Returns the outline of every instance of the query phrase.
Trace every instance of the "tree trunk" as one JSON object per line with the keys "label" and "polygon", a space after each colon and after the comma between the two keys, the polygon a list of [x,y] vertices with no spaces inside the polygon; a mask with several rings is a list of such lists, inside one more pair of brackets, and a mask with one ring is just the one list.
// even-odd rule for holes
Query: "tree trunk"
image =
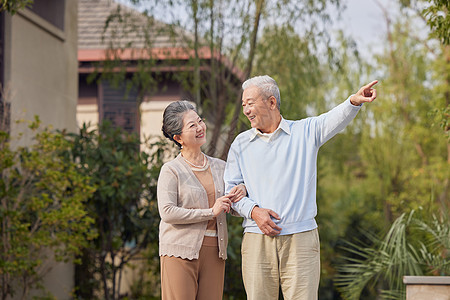
{"label": "tree trunk", "polygon": [[[246,79],[250,77],[252,70],[256,48],[257,42],[257,37],[259,29],[260,22],[261,16],[265,6],[265,0],[257,0],[256,3],[255,18],[254,20],[250,43],[250,48],[249,55],[244,73]],[[223,160],[227,157],[229,149],[234,138],[237,133],[238,123],[239,119],[239,115],[241,111],[241,104],[242,100],[240,97],[236,99],[233,116],[225,145],[221,157]]]}
{"label": "tree trunk", "polygon": [[105,262],[105,257],[104,255],[100,257],[101,261],[100,266],[103,285],[104,294],[105,300],[109,300],[110,299],[109,294],[109,292],[107,284],[108,283],[107,278]]}
{"label": "tree trunk", "polygon": [[217,145],[219,137],[220,137],[222,125],[224,123],[225,117],[225,111],[226,103],[224,98],[219,95],[215,111],[214,125],[212,133],[212,138],[210,141],[208,148],[207,154],[211,156],[215,156],[217,152]]}
{"label": "tree trunk", "polygon": [[[444,186],[443,191],[439,197],[439,201],[441,206],[441,213],[443,214],[447,213],[448,208],[450,203],[449,196],[449,180],[447,177],[444,182]],[[444,93],[445,103],[445,107],[448,108],[450,104],[450,73],[447,73],[446,82],[446,89]],[[446,65],[449,66],[450,64],[450,45],[445,45],[444,51],[446,58]],[[447,163],[450,167],[450,144],[447,138]],[[446,134],[450,129],[450,125],[446,124],[448,125],[443,129]],[[449,117],[444,115],[443,118],[444,119]]]}
{"label": "tree trunk", "polygon": [[88,249],[83,249],[81,256],[81,264],[75,264],[75,279],[76,293],[77,299],[94,299],[94,287],[92,283],[94,278],[92,269],[91,269],[95,262],[94,261],[91,254]]}
{"label": "tree trunk", "polygon": [[195,100],[197,107],[200,107],[201,103],[201,99],[200,76],[200,60],[198,52],[199,45],[198,32],[198,24],[199,22],[197,14],[198,12],[198,3],[196,0],[192,0],[194,1],[191,1],[191,6],[193,10],[194,32],[194,51],[195,55],[194,60],[194,86]]}

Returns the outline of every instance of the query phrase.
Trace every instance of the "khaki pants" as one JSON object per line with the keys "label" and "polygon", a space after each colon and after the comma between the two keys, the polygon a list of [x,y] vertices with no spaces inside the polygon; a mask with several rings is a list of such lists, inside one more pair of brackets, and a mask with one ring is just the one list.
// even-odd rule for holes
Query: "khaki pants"
{"label": "khaki pants", "polygon": [[246,290],[248,300],[274,300],[278,299],[280,285],[285,300],[318,300],[317,296],[320,276],[320,251],[318,229],[295,234],[272,237],[261,234],[249,233],[245,233],[242,242],[242,269],[244,285]]}
{"label": "khaki pants", "polygon": [[219,253],[218,246],[210,246],[202,245],[198,259],[191,260],[183,259],[176,257],[160,256],[161,270],[161,284],[162,300],[221,300],[223,295],[225,261],[219,257]]}

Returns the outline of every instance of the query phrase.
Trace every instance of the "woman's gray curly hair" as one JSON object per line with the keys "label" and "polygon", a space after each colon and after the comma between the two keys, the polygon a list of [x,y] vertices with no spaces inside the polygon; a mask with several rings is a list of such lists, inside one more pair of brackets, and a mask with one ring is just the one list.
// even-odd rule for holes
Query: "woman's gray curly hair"
{"label": "woman's gray curly hair", "polygon": [[183,118],[185,113],[191,110],[197,112],[196,108],[192,104],[185,100],[179,100],[181,101],[176,101],[169,104],[165,109],[163,115],[163,120],[162,131],[165,137],[174,142],[177,146],[181,148],[181,144],[180,144],[174,139],[174,135],[179,135],[182,133],[183,123]]}

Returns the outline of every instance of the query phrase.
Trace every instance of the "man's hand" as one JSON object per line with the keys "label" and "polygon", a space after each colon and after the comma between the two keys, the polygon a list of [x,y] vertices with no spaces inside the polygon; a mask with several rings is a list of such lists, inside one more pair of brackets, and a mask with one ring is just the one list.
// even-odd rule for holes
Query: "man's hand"
{"label": "man's hand", "polygon": [[233,187],[230,191],[228,195],[232,196],[230,198],[231,202],[236,202],[240,201],[243,197],[247,195],[247,191],[245,187],[245,185],[241,184],[238,185]]}
{"label": "man's hand", "polygon": [[359,91],[350,98],[350,101],[353,105],[358,106],[366,102],[372,102],[377,96],[377,94],[376,89],[372,89],[372,85],[373,86],[378,83],[378,80],[376,80],[360,88]]}
{"label": "man's hand", "polygon": [[271,216],[279,220],[280,218],[277,213],[276,213],[269,209],[266,209],[255,206],[252,211],[251,216],[251,217],[256,223],[260,229],[263,233],[269,236],[274,236],[278,235],[281,231],[283,229],[278,226],[272,221]]}

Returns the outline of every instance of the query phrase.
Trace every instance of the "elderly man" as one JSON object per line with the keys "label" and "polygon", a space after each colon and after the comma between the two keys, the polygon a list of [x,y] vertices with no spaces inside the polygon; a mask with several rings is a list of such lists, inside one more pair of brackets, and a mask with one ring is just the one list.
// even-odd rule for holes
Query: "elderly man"
{"label": "elderly man", "polygon": [[317,213],[316,200],[317,164],[317,156],[320,146],[346,127],[357,114],[363,103],[373,101],[376,97],[376,90],[371,88],[379,81],[374,81],[360,88],[358,92],[330,111],[319,116],[295,121],[285,120],[280,113],[280,94],[276,81],[267,75],[251,78],[244,82],[242,100],[243,112],[250,121],[252,129],[238,135],[231,146],[228,156],[224,177],[227,192],[238,184],[245,183],[248,192],[248,196],[233,204],[233,208],[243,217],[244,236],[242,242],[242,270],[245,289],[249,300],[278,299],[280,285],[285,299],[299,299],[310,300],[317,299],[320,271],[320,249],[318,232],[315,217]]}

